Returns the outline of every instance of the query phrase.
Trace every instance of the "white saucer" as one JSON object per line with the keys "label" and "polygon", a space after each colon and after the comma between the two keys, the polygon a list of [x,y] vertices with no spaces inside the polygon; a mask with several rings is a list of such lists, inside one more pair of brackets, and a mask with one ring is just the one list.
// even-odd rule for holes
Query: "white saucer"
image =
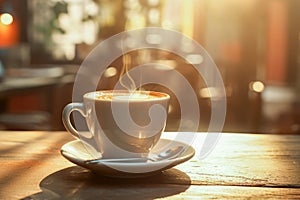
{"label": "white saucer", "polygon": [[181,152],[178,156],[174,158],[156,161],[146,162],[133,162],[131,161],[127,163],[123,161],[119,162],[109,162],[101,163],[87,164],[86,161],[94,158],[87,152],[87,151],[84,145],[80,140],[76,140],[69,142],[62,146],[61,150],[61,154],[68,160],[78,165],[88,169],[102,176],[117,177],[129,178],[149,176],[170,168],[186,161],[193,157],[196,151],[190,146],[184,143],[176,141],[165,139],[161,139],[150,152],[152,154],[158,154],[170,148],[177,146],[183,146],[185,150]]}

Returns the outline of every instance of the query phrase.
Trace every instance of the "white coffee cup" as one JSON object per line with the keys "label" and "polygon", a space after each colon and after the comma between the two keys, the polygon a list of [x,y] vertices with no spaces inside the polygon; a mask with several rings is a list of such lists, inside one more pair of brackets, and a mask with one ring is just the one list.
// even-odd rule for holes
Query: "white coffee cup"
{"label": "white coffee cup", "polygon": [[[106,90],[87,93],[83,96],[83,102],[67,104],[63,111],[62,119],[66,129],[75,137],[82,140],[91,154],[96,158],[100,157],[105,158],[119,158],[138,157],[145,156],[159,140],[162,132],[164,131],[166,124],[168,107],[170,96],[164,93],[151,91],[136,91],[133,93],[121,90]],[[90,133],[77,131],[73,126],[70,120],[70,116],[73,111],[79,111],[85,118]]]}

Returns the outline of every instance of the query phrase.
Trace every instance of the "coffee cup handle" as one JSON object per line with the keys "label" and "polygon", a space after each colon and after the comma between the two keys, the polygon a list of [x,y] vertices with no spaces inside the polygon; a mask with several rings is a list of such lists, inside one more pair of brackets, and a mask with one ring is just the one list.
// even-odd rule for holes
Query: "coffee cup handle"
{"label": "coffee cup handle", "polygon": [[71,122],[70,117],[70,116],[73,111],[77,111],[84,117],[86,117],[84,104],[83,103],[79,103],[75,102],[77,103],[70,103],[65,106],[62,113],[62,120],[65,127],[67,131],[71,133],[75,137],[80,139],[80,136],[82,136],[74,127]]}

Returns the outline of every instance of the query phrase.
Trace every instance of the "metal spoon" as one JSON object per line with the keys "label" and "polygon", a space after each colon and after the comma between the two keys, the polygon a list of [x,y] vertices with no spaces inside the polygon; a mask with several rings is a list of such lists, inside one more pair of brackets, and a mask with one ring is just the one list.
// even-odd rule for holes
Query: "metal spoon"
{"label": "metal spoon", "polygon": [[157,155],[153,154],[148,157],[132,158],[123,158],[101,159],[97,159],[89,160],[85,161],[85,164],[94,164],[108,162],[119,162],[132,163],[141,162],[145,162],[149,161],[154,162],[162,160],[168,160],[177,157],[184,149],[184,147],[182,146],[175,146]]}

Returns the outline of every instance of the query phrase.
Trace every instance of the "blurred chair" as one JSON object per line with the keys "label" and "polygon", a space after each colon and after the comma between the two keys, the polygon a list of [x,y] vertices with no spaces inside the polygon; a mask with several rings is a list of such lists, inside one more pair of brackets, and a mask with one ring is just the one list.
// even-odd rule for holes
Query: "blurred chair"
{"label": "blurred chair", "polygon": [[50,130],[51,128],[50,121],[51,123],[51,117],[50,113],[41,111],[32,111],[34,112],[22,113],[4,113],[0,114],[0,125],[1,125],[0,129],[11,130]]}
{"label": "blurred chair", "polygon": [[261,94],[261,98],[260,102],[261,106],[261,117],[259,129],[261,133],[262,132],[281,134],[295,134],[300,133],[300,122],[298,118],[300,113],[299,104],[300,102],[297,102],[296,91],[292,87],[285,85],[266,85],[264,89]]}
{"label": "blurred chair", "polygon": [[[27,69],[11,69],[9,73],[11,77],[30,77],[36,77],[49,78],[53,80],[48,85],[42,86],[40,88],[32,90],[28,87],[25,92],[26,94],[31,93],[37,96],[42,94],[43,98],[38,101],[47,101],[42,103],[46,105],[44,109],[25,111],[27,112],[15,112],[7,111],[0,114],[0,129],[13,130],[62,130],[63,128],[61,121],[61,112],[64,106],[67,102],[71,101],[72,90],[72,86],[74,81],[74,74],[65,74],[65,71],[63,67],[45,67],[47,68]],[[18,90],[14,92],[18,95]],[[23,90],[21,94],[25,93],[24,92]],[[16,98],[18,98],[16,94]]]}

